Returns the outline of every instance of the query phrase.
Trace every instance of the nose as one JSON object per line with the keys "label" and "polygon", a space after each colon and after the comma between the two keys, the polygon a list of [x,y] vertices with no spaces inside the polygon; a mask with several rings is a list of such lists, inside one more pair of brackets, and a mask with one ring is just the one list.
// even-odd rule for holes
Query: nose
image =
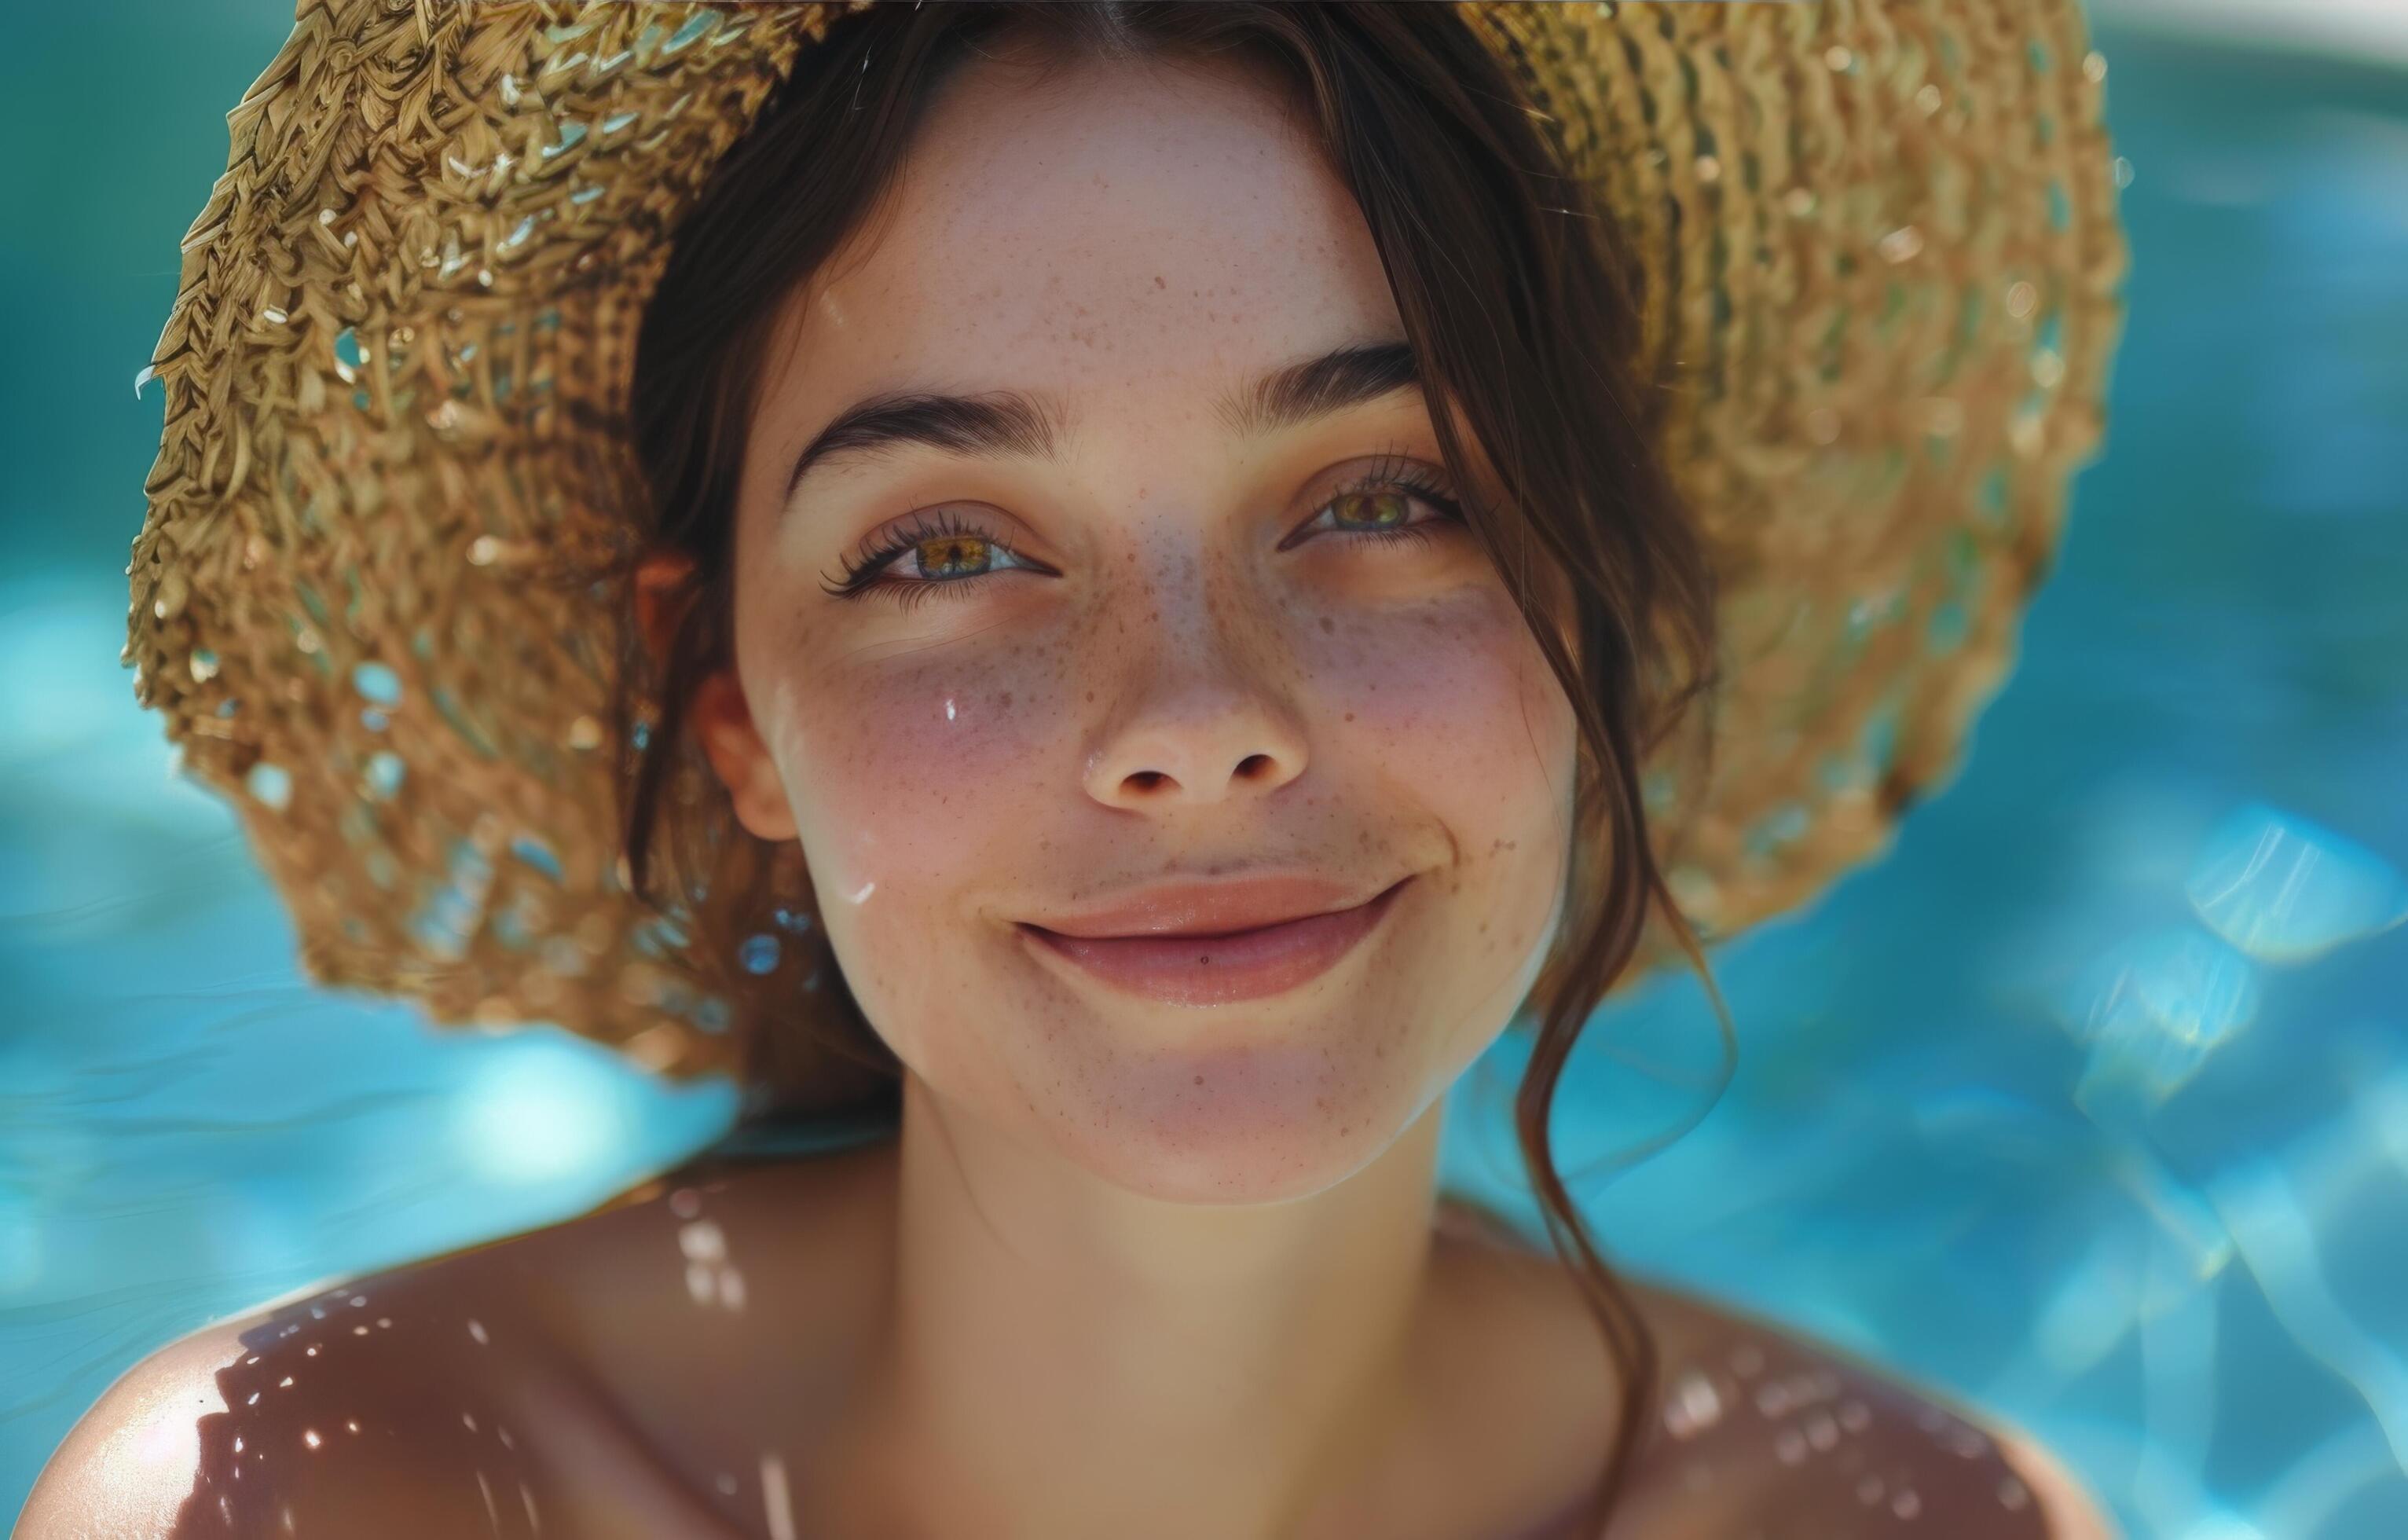
{"label": "nose", "polygon": [[1120,671],[1113,720],[1087,762],[1084,780],[1089,795],[1107,806],[1144,811],[1218,802],[1237,796],[1266,796],[1302,774],[1306,762],[1305,734],[1293,705],[1275,689],[1265,648],[1241,648],[1207,618],[1196,625],[1168,625],[1174,606],[1166,599],[1146,633],[1151,642]]}

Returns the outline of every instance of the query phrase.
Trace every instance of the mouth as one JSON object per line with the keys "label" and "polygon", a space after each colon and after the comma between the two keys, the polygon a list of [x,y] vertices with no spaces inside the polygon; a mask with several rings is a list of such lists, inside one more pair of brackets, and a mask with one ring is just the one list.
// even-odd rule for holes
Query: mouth
{"label": "mouth", "polygon": [[1170,1004],[1207,1005],[1257,1000],[1289,992],[1330,971],[1373,933],[1412,877],[1408,875],[1365,902],[1345,909],[1218,933],[1069,935],[1025,921],[1014,924],[1039,949],[1122,991]]}

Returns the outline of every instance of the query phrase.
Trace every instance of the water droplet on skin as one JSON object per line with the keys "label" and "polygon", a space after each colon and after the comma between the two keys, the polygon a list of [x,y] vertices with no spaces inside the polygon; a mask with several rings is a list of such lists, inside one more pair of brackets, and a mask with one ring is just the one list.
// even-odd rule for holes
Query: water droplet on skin
{"label": "water droplet on skin", "polygon": [[1673,1387],[1671,1401],[1665,1413],[1666,1429],[1676,1438],[1686,1439],[1718,1422],[1723,1413],[1721,1398],[1712,1382],[1697,1370],[1684,1371]]}
{"label": "water droplet on skin", "polygon": [[955,701],[949,697],[945,702],[945,714],[948,721],[954,720],[956,713]]}
{"label": "water droplet on skin", "polygon": [[320,1447],[322,1442],[320,1434],[312,1429],[304,1432],[303,1440],[308,1447],[314,1450]]}
{"label": "water droplet on skin", "polygon": [[471,1318],[466,1321],[467,1333],[480,1346],[489,1344],[489,1337],[486,1330],[479,1319]]}
{"label": "water droplet on skin", "polygon": [[874,891],[875,884],[874,880],[867,884],[856,893],[850,896],[850,901],[855,904],[860,904]]}
{"label": "water droplet on skin", "polygon": [[760,1469],[763,1490],[765,1516],[771,1540],[796,1540],[786,1474],[781,1459],[775,1454],[764,1453]]}
{"label": "water droplet on skin", "polygon": [[671,1212],[680,1219],[691,1219],[699,1215],[701,1208],[701,1196],[691,1188],[680,1188],[672,1194],[669,1202]]}

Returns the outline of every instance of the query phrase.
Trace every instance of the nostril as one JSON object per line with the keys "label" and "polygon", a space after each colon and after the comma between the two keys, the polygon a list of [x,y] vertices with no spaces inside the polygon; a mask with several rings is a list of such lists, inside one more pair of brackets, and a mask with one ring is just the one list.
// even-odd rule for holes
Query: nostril
{"label": "nostril", "polygon": [[1240,776],[1251,778],[1259,772],[1268,769],[1269,762],[1268,755],[1254,754],[1249,756],[1239,764],[1238,772]]}
{"label": "nostril", "polygon": [[1129,779],[1134,782],[1140,790],[1150,791],[1167,778],[1163,772],[1149,770],[1134,771]]}

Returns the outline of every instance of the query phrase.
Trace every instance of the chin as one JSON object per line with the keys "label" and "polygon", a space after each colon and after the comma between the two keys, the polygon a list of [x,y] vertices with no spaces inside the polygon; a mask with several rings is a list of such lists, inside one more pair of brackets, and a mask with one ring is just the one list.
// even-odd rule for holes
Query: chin
{"label": "chin", "polygon": [[1121,1066],[1109,1079],[1110,1092],[1080,1108],[1059,1107],[1052,1119],[1056,1143],[1070,1159],[1124,1189],[1168,1202],[1226,1204],[1277,1202],[1312,1196],[1346,1179],[1380,1156],[1412,1122],[1423,1099],[1392,1067],[1398,1055],[1354,1064],[1312,1045],[1283,1043],[1242,1047],[1204,1055],[1168,1055],[1143,1064]]}

